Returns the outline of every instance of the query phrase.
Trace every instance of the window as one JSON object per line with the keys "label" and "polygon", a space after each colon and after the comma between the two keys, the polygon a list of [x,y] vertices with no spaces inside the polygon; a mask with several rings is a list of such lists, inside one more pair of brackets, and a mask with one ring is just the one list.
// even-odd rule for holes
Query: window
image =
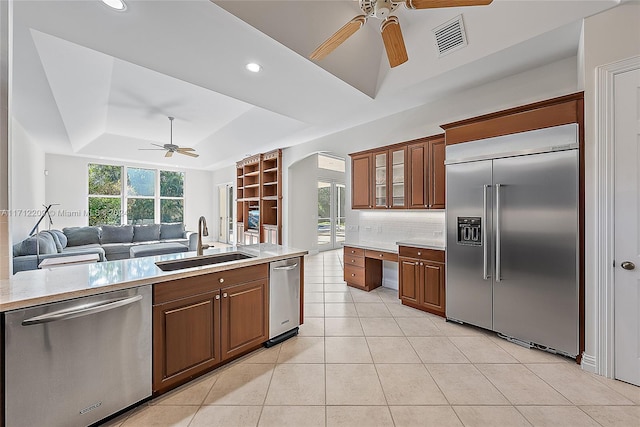
{"label": "window", "polygon": [[98,225],[107,224],[116,225],[121,224],[122,216],[122,167],[109,165],[89,164],[88,169],[89,193],[88,201],[89,209],[89,225]]}
{"label": "window", "polygon": [[161,222],[183,222],[183,214],[184,208],[183,204],[184,186],[184,172],[160,171],[160,214]]}
{"label": "window", "polygon": [[[89,225],[117,224],[147,224],[163,222],[184,222],[184,172],[169,171],[108,165],[89,164]],[[123,176],[126,176],[126,186],[123,192]],[[126,217],[122,210],[126,205]]]}
{"label": "window", "polygon": [[318,154],[317,159],[317,167],[321,169],[331,170],[338,172],[345,172],[345,159],[325,154]]}
{"label": "window", "polygon": [[151,169],[127,168],[127,224],[153,224],[155,221],[155,189],[156,171]]}

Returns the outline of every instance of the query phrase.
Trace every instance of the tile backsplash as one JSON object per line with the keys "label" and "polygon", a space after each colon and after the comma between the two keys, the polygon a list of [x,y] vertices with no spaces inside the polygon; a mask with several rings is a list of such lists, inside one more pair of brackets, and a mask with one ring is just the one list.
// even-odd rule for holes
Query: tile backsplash
{"label": "tile backsplash", "polygon": [[375,242],[392,243],[403,240],[421,240],[444,245],[445,237],[445,210],[429,211],[409,211],[377,210],[365,211],[357,211],[357,220],[351,224],[347,221],[347,241],[354,240],[365,242]]}

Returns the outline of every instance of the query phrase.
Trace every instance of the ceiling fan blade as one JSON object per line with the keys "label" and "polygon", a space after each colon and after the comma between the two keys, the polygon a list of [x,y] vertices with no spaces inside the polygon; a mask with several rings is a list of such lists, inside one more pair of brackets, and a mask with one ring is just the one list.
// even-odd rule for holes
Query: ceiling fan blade
{"label": "ceiling fan blade", "polygon": [[142,148],[144,149],[139,149],[137,150],[150,151],[163,151],[166,149],[162,148],[156,148],[146,149]]}
{"label": "ceiling fan blade", "polygon": [[319,60],[324,58],[363,26],[366,21],[366,15],[358,15],[346,24],[330,37],[315,50],[312,53],[309,58],[315,60]]}
{"label": "ceiling fan blade", "polygon": [[494,0],[405,0],[405,4],[407,8],[412,9],[446,8],[449,7],[457,7],[476,6],[489,5]]}
{"label": "ceiling fan blade", "polygon": [[173,153],[173,151],[170,151],[170,150],[166,152],[165,157],[172,157]]}
{"label": "ceiling fan blade", "polygon": [[405,44],[403,38],[398,19],[396,16],[391,16],[381,24],[381,32],[385,48],[391,68],[395,67],[407,61],[408,57]]}
{"label": "ceiling fan blade", "polygon": [[176,151],[180,154],[181,154],[196,158],[200,156],[197,154],[186,151]]}
{"label": "ceiling fan blade", "polygon": [[186,147],[180,147],[176,150],[179,151],[195,151],[195,149],[194,148]]}
{"label": "ceiling fan blade", "polygon": [[162,147],[160,148],[165,149],[164,145],[163,145],[152,143],[149,144],[159,147]]}

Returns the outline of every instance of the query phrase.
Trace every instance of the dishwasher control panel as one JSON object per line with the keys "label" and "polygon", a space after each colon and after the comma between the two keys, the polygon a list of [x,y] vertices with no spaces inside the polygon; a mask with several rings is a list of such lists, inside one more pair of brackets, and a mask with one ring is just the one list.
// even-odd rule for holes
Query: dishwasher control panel
{"label": "dishwasher control panel", "polygon": [[462,245],[481,246],[482,244],[482,222],[480,217],[457,217],[457,243]]}

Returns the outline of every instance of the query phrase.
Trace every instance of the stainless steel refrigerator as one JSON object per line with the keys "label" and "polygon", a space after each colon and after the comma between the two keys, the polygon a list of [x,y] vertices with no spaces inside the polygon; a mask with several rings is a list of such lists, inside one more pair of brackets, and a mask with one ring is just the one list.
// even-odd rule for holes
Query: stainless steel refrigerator
{"label": "stainless steel refrigerator", "polygon": [[576,124],[562,126],[447,146],[446,157],[447,207],[446,312],[447,318],[492,330],[525,344],[546,348],[574,357],[578,354],[579,338],[579,183],[578,130]]}

